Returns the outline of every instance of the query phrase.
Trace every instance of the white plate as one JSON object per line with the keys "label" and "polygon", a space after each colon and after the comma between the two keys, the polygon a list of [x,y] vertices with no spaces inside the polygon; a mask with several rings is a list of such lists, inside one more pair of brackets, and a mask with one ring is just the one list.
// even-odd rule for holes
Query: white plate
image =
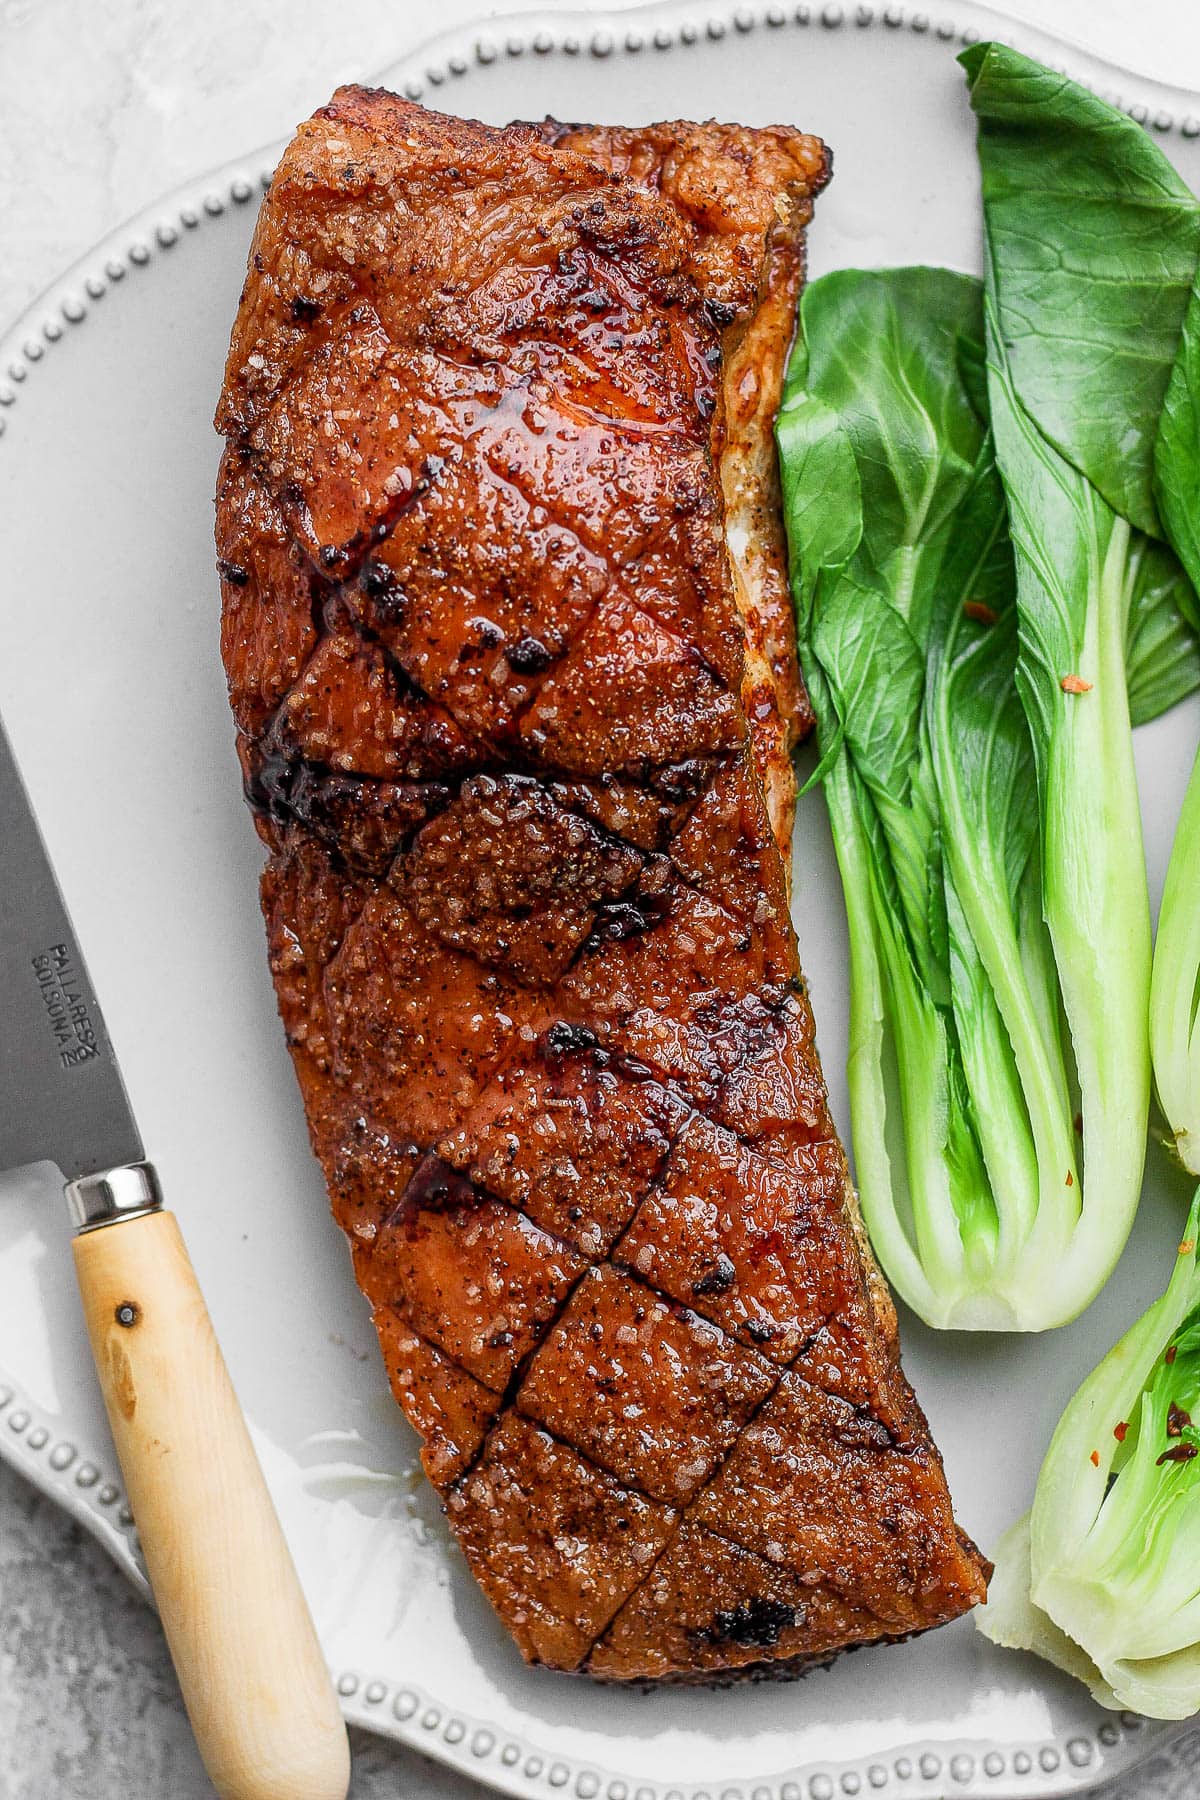
{"label": "white plate", "polygon": [[[389,1396],[370,1325],[313,1164],[270,988],[255,895],[260,853],[240,796],[218,652],[210,502],[218,447],[209,426],[256,203],[274,151],[176,194],[96,250],[26,316],[0,348],[0,506],[8,580],[0,664],[0,699],[100,988],[146,1138],[186,1232],[344,1697],[346,1714],[514,1794],[626,1800],[830,1800],[833,1794],[1041,1796],[1090,1787],[1163,1744],[1163,1729],[1097,1711],[1081,1689],[1033,1660],[993,1649],[965,1621],[906,1646],[863,1652],[799,1684],[636,1695],[526,1669],[467,1574],[417,1468],[413,1439]],[[671,5],[609,16],[553,13],[454,33],[384,75],[417,98],[493,120],[542,114],[632,122],[669,115],[798,121],[834,145],[837,174],[811,233],[812,267],[925,260],[975,267],[979,232],[971,122],[954,53],[964,40],[1009,28],[978,7],[906,15],[900,8],[747,4],[732,12]],[[906,1361],[944,1450],[961,1519],[986,1547],[1025,1504],[1053,1421],[1084,1371],[1163,1284],[1186,1194],[1155,1153],[1136,1236],[1108,1290],[1076,1327],[1039,1340],[938,1337],[905,1319]],[[46,1168],[4,1180],[0,1207],[0,1451],[98,1535],[136,1582],[143,1580],[85,1347],[55,1177]],[[845,1125],[845,925],[819,796],[801,806],[796,916],[837,1117]],[[1145,112],[1184,174],[1200,179],[1200,100],[1138,82],[1025,30],[1018,41]],[[1157,885],[1200,724],[1197,703],[1140,734],[1149,852]]]}

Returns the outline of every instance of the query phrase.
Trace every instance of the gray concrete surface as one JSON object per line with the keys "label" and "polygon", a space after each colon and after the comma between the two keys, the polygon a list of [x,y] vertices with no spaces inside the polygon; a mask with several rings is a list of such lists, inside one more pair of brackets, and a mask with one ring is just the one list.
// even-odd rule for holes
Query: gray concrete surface
{"label": "gray concrete surface", "polygon": [[[0,1463],[0,1800],[211,1800],[212,1793],[194,1747],[158,1621],[89,1536]],[[353,1734],[353,1800],[483,1800],[480,1789],[402,1748],[357,1732]],[[1093,1800],[1196,1800],[1200,1793],[1200,1733],[1130,1778],[1097,1791]]]}
{"label": "gray concrete surface", "polygon": [[[4,1465],[0,1464],[0,1800],[210,1800],[213,1792],[197,1755],[158,1621],[91,1538]],[[413,1754],[362,1733],[353,1733],[353,1800],[480,1800],[480,1789]]]}

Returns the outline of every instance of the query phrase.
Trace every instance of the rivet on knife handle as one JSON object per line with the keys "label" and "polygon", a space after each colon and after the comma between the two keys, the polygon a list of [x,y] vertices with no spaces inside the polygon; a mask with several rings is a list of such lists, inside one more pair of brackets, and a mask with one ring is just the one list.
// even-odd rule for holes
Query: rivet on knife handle
{"label": "rivet on knife handle", "polygon": [[223,1800],[345,1800],[350,1770],[345,1730],[307,1606],[176,1220],[161,1208],[153,1168],[142,1164],[71,1184],[68,1197],[79,1229],[72,1245],[87,1327],[114,1440],[157,1603],[193,1729],[209,1775]]}

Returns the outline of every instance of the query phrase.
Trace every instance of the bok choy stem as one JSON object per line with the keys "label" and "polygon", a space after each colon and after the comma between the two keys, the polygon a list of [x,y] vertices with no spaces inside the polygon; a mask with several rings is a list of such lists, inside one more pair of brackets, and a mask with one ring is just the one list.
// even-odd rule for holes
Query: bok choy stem
{"label": "bok choy stem", "polygon": [[1159,1101],[1171,1131],[1173,1146],[1185,1169],[1200,1176],[1200,757],[1198,753],[1187,790],[1170,857],[1163,894],[1153,968],[1150,1021],[1153,1061]]}
{"label": "bok choy stem", "polygon": [[[1170,858],[1160,911],[1152,981],[1150,1027],[1156,1089],[1177,1153],[1186,1170],[1200,1174],[1200,772],[1198,755],[1183,805]],[[1198,277],[1185,316],[1155,446],[1155,479],[1158,507],[1166,529],[1195,588],[1200,592],[1200,281]]]}

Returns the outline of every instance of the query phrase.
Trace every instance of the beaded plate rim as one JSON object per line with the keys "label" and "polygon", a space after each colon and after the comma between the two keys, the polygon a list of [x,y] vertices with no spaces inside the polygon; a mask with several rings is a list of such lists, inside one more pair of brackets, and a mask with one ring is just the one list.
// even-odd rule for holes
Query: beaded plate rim
{"label": "beaded plate rim", "polygon": [[[1041,1800],[1089,1791],[1168,1746],[1189,1724],[1159,1725],[1128,1713],[1099,1715],[1090,1734],[1004,1745],[967,1741],[919,1741],[874,1757],[813,1763],[747,1781],[667,1784],[567,1759],[481,1719],[467,1718],[410,1683],[395,1683],[351,1667],[333,1672],[346,1721],[395,1740],[519,1800],[569,1794],[580,1800],[833,1800],[878,1794],[888,1800]],[[660,0],[619,12],[568,9],[517,14],[458,27],[426,41],[382,71],[376,79],[415,100],[441,102],[458,77],[508,58],[589,55],[601,59],[681,48],[761,31],[826,30],[909,32],[949,47],[993,35],[1047,58],[1156,133],[1200,137],[1200,95],[1139,77],[1034,26],[1020,25],[975,0],[932,0],[932,6],[844,4],[839,0],[750,0],[697,4],[690,0]],[[178,187],[114,231],[47,289],[0,338],[0,432],[50,349],[87,318],[91,306],[231,208],[245,208],[269,187],[281,142]],[[145,1599],[150,1595],[132,1516],[114,1468],[112,1445],[83,1446],[64,1435],[0,1367],[0,1456],[94,1535]]]}

